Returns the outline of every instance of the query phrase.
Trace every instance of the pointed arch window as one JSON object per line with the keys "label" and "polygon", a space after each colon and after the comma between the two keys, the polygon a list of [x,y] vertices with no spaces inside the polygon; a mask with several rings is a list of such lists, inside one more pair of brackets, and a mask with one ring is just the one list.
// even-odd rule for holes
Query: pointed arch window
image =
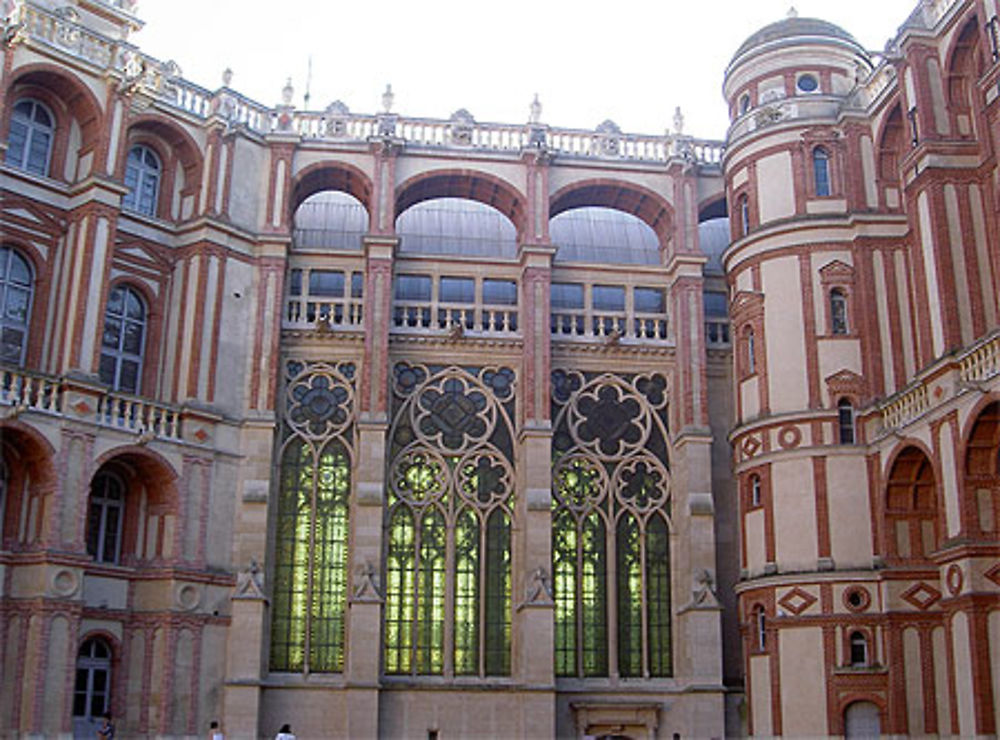
{"label": "pointed arch window", "polygon": [[147,328],[147,313],[144,301],[137,290],[127,285],[119,285],[111,290],[106,307],[99,372],[100,380],[114,390],[136,394],[140,389],[145,337]]}
{"label": "pointed arch window", "polygon": [[554,435],[553,440],[553,583],[554,587],[556,671],[558,676],[605,676],[640,677],[672,675],[670,573],[670,481],[666,420],[666,382],[662,375],[623,377],[610,375],[588,376],[575,370],[553,372]]}
{"label": "pointed arch window", "polygon": [[280,472],[274,532],[274,582],[271,627],[270,665],[272,670],[309,673],[342,672],[344,667],[350,501],[355,440],[354,415],[354,365],[349,363],[336,365],[290,361],[285,364],[284,418],[281,429]]}
{"label": "pointed arch window", "polygon": [[25,358],[28,336],[28,324],[31,310],[34,282],[32,271],[28,261],[16,251],[8,247],[0,247],[0,363],[22,365]]}
{"label": "pointed arch window", "polygon": [[815,196],[822,197],[831,195],[830,164],[830,160],[829,153],[822,147],[813,148],[812,157],[814,177]]}
{"label": "pointed arch window", "polygon": [[162,167],[159,157],[150,147],[143,145],[135,145],[129,151],[126,162],[125,185],[128,190],[122,201],[122,208],[146,215],[155,216],[160,186]]}
{"label": "pointed arch window", "polygon": [[384,644],[384,672],[397,675],[494,676],[511,674],[511,579],[514,484],[513,451],[514,372],[508,368],[438,367],[400,363],[393,370],[394,421],[390,434],[392,454],[387,482]]}
{"label": "pointed arch window", "polygon": [[27,172],[43,176],[48,175],[54,134],[54,117],[45,105],[34,99],[22,99],[15,104],[11,114],[6,161],[8,165]]}

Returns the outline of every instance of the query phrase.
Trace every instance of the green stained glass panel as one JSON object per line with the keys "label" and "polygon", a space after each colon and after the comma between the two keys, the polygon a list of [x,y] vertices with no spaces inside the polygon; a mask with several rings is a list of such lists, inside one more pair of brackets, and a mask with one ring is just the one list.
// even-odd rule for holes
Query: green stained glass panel
{"label": "green stained glass panel", "polygon": [[413,551],[415,534],[412,517],[409,510],[402,507],[393,512],[390,524],[386,571],[385,616],[385,671],[390,674],[408,673],[411,669],[412,651],[413,600],[415,577]]}
{"label": "green stained glass panel", "polygon": [[510,560],[511,556],[510,535],[510,519],[502,509],[494,509],[487,522],[485,609],[485,667],[487,675],[510,675],[510,645],[511,633],[510,610]]}
{"label": "green stained glass panel", "polygon": [[670,615],[670,570],[668,529],[663,518],[654,515],[646,526],[646,563],[649,652],[649,673],[653,676],[672,676],[672,665]]}
{"label": "green stained glass panel", "polygon": [[618,668],[620,676],[633,677],[642,676],[642,577],[639,528],[635,519],[630,515],[625,515],[619,520],[616,537],[617,616],[618,620]]}
{"label": "green stained glass panel", "polygon": [[458,518],[455,533],[454,659],[455,673],[461,675],[474,675],[479,673],[479,624],[478,605],[480,573],[479,568],[479,554],[480,540],[478,519],[472,511],[465,509]]}
{"label": "green stained glass panel", "polygon": [[420,537],[420,560],[417,581],[417,637],[415,670],[419,674],[439,674],[443,672],[444,652],[445,594],[446,590],[445,579],[446,528],[443,516],[440,511],[432,507],[425,512],[421,520]]}
{"label": "green stained glass panel", "polygon": [[577,532],[575,523],[569,512],[562,510],[553,515],[553,567],[554,579],[553,586],[555,606],[555,640],[556,674],[562,676],[577,675],[576,650],[577,545]]}
{"label": "green stained glass panel", "polygon": [[582,522],[580,542],[582,567],[580,591],[582,668],[584,676],[606,676],[608,671],[607,628],[607,600],[606,583],[607,573],[606,554],[607,546],[605,525],[599,514],[595,512],[587,516]]}

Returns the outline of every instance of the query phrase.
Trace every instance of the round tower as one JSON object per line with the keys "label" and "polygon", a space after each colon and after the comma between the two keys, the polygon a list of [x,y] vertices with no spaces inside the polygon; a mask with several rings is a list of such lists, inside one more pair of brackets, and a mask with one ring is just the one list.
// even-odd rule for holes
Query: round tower
{"label": "round tower", "polygon": [[736,419],[732,439],[740,506],[741,578],[738,587],[751,735],[843,735],[842,716],[830,694],[832,675],[851,663],[852,639],[859,635],[874,659],[876,639],[864,616],[856,621],[851,599],[870,599],[874,591],[857,592],[857,584],[870,580],[875,568],[863,433],[855,424],[855,413],[864,398],[865,333],[858,315],[855,279],[857,241],[851,217],[865,205],[864,183],[856,174],[861,137],[851,100],[872,66],[867,53],[850,34],[833,24],[793,14],[752,34],[737,51],[725,72],[724,90],[731,118],[724,168],[733,241],[723,258],[731,299]]}

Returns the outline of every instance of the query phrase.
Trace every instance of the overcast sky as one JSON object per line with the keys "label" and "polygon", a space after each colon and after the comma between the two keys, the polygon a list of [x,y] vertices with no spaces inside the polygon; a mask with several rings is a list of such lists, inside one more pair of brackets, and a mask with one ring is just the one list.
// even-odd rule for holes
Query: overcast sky
{"label": "overcast sky", "polygon": [[[705,138],[724,138],[727,121],[721,90],[723,72],[736,48],[756,29],[787,16],[790,0],[607,0],[603,2],[551,0],[279,0],[139,0],[138,15],[147,25],[132,40],[154,57],[178,62],[186,79],[215,90],[227,65],[234,71],[232,87],[269,107],[277,103],[286,78],[292,77],[297,107],[302,107],[311,56],[310,109],[320,110],[338,98],[359,114],[377,112],[386,82],[393,85],[396,112],[405,115],[447,119],[458,108],[466,108],[480,121],[515,123],[527,121],[532,94],[538,93],[543,106],[542,121],[555,126],[590,129],[609,118],[627,132],[657,134],[672,126],[674,106],[682,106],[686,133]],[[868,49],[881,50],[916,5],[916,0],[800,0],[794,4],[802,17],[819,17],[844,27]]]}

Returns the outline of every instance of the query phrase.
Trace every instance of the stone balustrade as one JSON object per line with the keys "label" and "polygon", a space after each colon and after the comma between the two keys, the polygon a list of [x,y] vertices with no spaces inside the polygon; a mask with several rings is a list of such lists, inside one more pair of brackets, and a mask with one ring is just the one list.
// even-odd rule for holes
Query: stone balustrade
{"label": "stone balustrade", "polygon": [[959,359],[959,380],[964,383],[975,383],[988,380],[1000,374],[1000,335],[993,335],[976,345],[965,353]]}
{"label": "stone balustrade", "polygon": [[[387,113],[375,115],[350,113],[342,103],[334,103],[324,111],[299,111],[288,105],[268,108],[224,87],[214,92],[183,79],[176,64],[153,59],[128,42],[108,38],[83,27],[71,13],[50,10],[28,0],[21,1],[13,17],[23,25],[19,33],[27,42],[44,44],[104,70],[117,73],[126,86],[203,120],[215,115],[260,134],[285,133],[316,141],[366,142],[374,138],[389,137],[414,147],[502,152],[516,152],[531,148],[543,148],[558,156],[649,162],[667,162],[676,158],[706,166],[721,166],[725,143],[677,135],[646,135],[621,133],[610,121],[593,130],[557,128],[538,123],[505,124],[477,122],[465,111],[459,111],[449,120],[408,117]],[[127,0],[104,0],[130,13],[135,3]]]}
{"label": "stone balustrade", "polygon": [[561,309],[553,308],[551,313],[550,327],[553,340],[575,340],[626,341],[662,343],[668,341],[667,320],[665,315],[624,311],[607,311],[580,309]]}
{"label": "stone balustrade", "polygon": [[98,397],[96,420],[101,425],[129,431],[141,435],[147,435],[177,441],[181,439],[181,415],[179,410],[166,405],[123,394],[109,392]]}
{"label": "stone balustrade", "polygon": [[31,411],[55,414],[62,414],[63,395],[61,385],[58,379],[18,369],[0,367],[0,406],[8,407],[6,417],[15,416],[24,411]]}
{"label": "stone balustrade", "polygon": [[930,409],[930,399],[925,382],[919,381],[889,399],[880,406],[881,422],[882,431],[887,433],[899,428],[922,415]]}
{"label": "stone balustrade", "polygon": [[330,329],[350,329],[359,330],[363,328],[363,302],[357,299],[334,297],[311,297],[307,295],[288,297],[286,304],[286,310],[283,320],[283,329],[313,329],[319,326]]}

